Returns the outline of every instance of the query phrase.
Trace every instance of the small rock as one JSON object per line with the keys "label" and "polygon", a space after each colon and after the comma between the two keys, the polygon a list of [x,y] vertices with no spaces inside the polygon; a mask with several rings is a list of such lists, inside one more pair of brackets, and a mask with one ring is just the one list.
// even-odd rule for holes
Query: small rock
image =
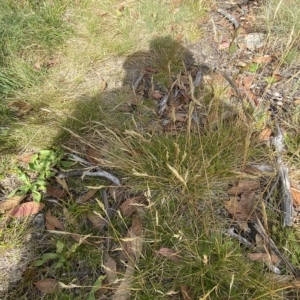
{"label": "small rock", "polygon": [[252,51],[256,50],[256,49],[260,48],[265,45],[266,41],[266,35],[262,33],[249,33],[251,34],[243,35],[239,36],[237,40],[238,44],[239,47],[242,48],[246,47],[248,49]]}

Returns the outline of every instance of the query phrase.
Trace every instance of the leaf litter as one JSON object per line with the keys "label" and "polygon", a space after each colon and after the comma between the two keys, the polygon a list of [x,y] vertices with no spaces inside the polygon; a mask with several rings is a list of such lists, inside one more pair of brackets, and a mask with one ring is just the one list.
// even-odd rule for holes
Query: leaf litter
{"label": "leaf litter", "polygon": [[[173,79],[172,85],[167,91],[162,89],[146,91],[150,99],[157,102],[157,110],[160,120],[156,130],[174,134],[184,131],[196,132],[207,125],[207,113],[202,112],[201,103],[194,102],[193,88],[204,85],[211,82],[216,74],[213,73],[213,67],[204,65],[197,70],[184,71]],[[129,299],[130,291],[135,265],[142,254],[142,224],[136,208],[144,199],[140,196],[134,196],[124,201],[122,205],[117,206],[122,212],[125,217],[133,217],[132,225],[128,230],[126,238],[123,238],[122,248],[129,261],[122,281],[111,299]],[[261,219],[262,215],[259,210],[256,195],[261,189],[259,180],[252,181],[241,181],[226,192],[231,198],[225,203],[225,207],[235,220],[245,222],[251,221],[255,222],[257,218]],[[245,52],[252,51],[253,57],[243,64],[243,68],[248,66],[252,63],[269,66],[275,61],[271,55],[255,55],[264,44],[263,36],[259,33],[247,34],[245,22],[241,21],[242,26],[245,31],[236,42],[239,49],[239,57],[235,63],[240,63]],[[238,97],[237,88],[246,94],[249,101],[258,106],[260,102],[260,97],[267,91],[263,90],[267,85],[261,87],[258,83],[258,78],[253,74],[248,75],[238,74],[236,83],[229,82],[229,87],[232,91],[232,98]],[[136,84],[135,89],[139,95],[131,101],[129,107],[139,106],[143,98],[140,94],[145,92],[145,85],[149,84],[149,80],[156,70],[148,68]],[[104,251],[104,265],[109,283],[116,282],[116,262]],[[267,253],[248,253],[247,257],[252,260],[263,262],[278,263],[278,256]],[[58,282],[54,279],[45,279],[35,283],[38,289],[45,293],[52,293],[56,288]],[[25,204],[22,209],[18,209],[13,213],[15,217],[30,215],[39,212],[43,207],[30,207],[34,204]],[[57,218],[51,215],[50,209],[46,214],[46,226],[49,231],[57,228],[63,230],[63,226]],[[98,150],[88,149],[86,159],[91,165],[97,165],[104,157]],[[91,213],[86,215],[95,228],[103,230],[103,220],[96,213]],[[178,262],[177,254],[171,249],[162,247],[157,253],[173,261]],[[259,142],[267,141],[273,132],[270,128],[265,128],[259,133]],[[186,180],[174,167],[167,165],[174,176],[186,187]],[[72,215],[64,206],[64,214],[69,224],[79,226]],[[236,27],[240,25],[235,17],[223,12],[223,16],[227,19],[223,24],[230,22]],[[48,194],[59,199],[67,189],[64,185],[64,189],[52,190]],[[94,245],[86,240],[86,237],[74,233],[71,237],[78,242]],[[84,202],[91,200],[97,190],[90,190],[83,196]],[[189,288],[183,284],[181,288],[182,298],[191,299],[188,294]],[[291,187],[291,193],[295,202],[298,206],[299,191]],[[224,41],[218,50],[225,51],[230,48],[231,42]],[[258,166],[248,165],[248,171],[256,174],[260,171]],[[121,185],[115,176],[105,174],[105,178],[113,178],[112,182],[116,185]],[[104,80],[100,83],[105,90],[107,84]],[[111,192],[112,198],[116,200],[116,191]],[[69,176],[64,177],[60,174],[59,180],[65,180]],[[191,103],[195,104],[191,114]],[[277,78],[281,79],[281,75],[277,74]],[[192,116],[191,123],[187,122]],[[107,212],[111,208],[105,208]]]}

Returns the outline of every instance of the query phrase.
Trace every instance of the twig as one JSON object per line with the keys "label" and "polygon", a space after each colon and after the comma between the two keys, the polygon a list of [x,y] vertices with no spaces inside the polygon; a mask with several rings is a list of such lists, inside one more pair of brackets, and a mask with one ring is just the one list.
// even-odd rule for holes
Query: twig
{"label": "twig", "polygon": [[58,178],[64,178],[80,176],[89,176],[93,177],[96,176],[103,177],[107,179],[117,186],[121,186],[121,183],[119,179],[115,176],[108,172],[103,170],[100,168],[97,167],[93,169],[95,170],[93,171],[79,170],[66,172],[64,173],[60,173],[58,174]]}
{"label": "twig", "polygon": [[253,245],[246,239],[239,235],[240,234],[235,233],[235,228],[232,227],[227,230],[226,229],[226,234],[230,236],[231,237],[238,239],[240,243],[244,244],[246,247],[251,248]]}
{"label": "twig", "polygon": [[288,168],[284,165],[282,157],[282,153],[284,152],[284,138],[282,130],[278,124],[276,124],[277,130],[277,135],[273,139],[273,144],[275,148],[277,155],[277,162],[278,174],[281,184],[282,191],[283,197],[282,205],[283,217],[283,226],[293,226],[293,201],[290,188],[290,182],[288,174]]}
{"label": "twig", "polygon": [[263,226],[259,220],[257,218],[257,223],[255,222],[254,221],[253,226],[257,232],[263,239],[266,245],[269,246],[272,251],[284,262],[286,266],[291,272],[294,276],[299,277],[300,274],[297,268],[292,265],[289,261],[279,250],[272,239],[268,236]]}
{"label": "twig", "polygon": [[82,158],[74,154],[71,153],[67,154],[71,157],[70,158],[76,162],[78,162],[84,165],[89,166],[93,166],[93,164]]}
{"label": "twig", "polygon": [[[121,198],[112,205],[112,207],[109,207],[109,205],[107,197],[107,193],[103,191],[103,198],[106,211],[106,215],[104,219],[103,217],[103,222],[100,227],[99,232],[100,235],[105,228],[110,222],[110,219],[115,212],[117,211],[123,200],[123,198]],[[107,247],[108,250],[109,247]],[[108,244],[106,245],[108,246]]]}
{"label": "twig", "polygon": [[143,73],[142,72],[136,80],[134,84],[133,85],[133,90],[136,91],[142,80],[143,79],[145,74]]}
{"label": "twig", "polygon": [[238,21],[237,21],[235,17],[228,13],[224,10],[222,9],[218,9],[217,11],[232,23],[235,29],[239,27],[240,25]]}
{"label": "twig", "polygon": [[167,93],[160,101],[158,105],[158,114],[162,114],[166,109],[169,96]]}

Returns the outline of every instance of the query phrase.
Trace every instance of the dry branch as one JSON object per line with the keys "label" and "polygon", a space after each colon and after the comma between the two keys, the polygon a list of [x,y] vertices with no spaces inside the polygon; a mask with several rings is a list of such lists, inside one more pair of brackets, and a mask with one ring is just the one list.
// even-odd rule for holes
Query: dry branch
{"label": "dry branch", "polygon": [[291,193],[289,176],[288,175],[288,168],[284,165],[282,155],[284,151],[284,139],[283,132],[279,125],[276,123],[277,129],[277,135],[273,139],[273,143],[277,156],[277,162],[278,176],[281,183],[281,187],[283,196],[282,204],[283,216],[283,226],[293,226],[293,201]]}

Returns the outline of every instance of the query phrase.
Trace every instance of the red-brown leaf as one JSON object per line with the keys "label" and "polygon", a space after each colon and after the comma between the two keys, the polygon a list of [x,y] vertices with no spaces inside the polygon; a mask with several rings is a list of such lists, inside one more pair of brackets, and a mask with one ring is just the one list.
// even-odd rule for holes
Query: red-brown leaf
{"label": "red-brown leaf", "polygon": [[50,230],[54,230],[55,228],[59,229],[64,230],[63,224],[61,222],[57,217],[50,215],[46,215],[46,224],[45,224],[47,229]]}
{"label": "red-brown leaf", "polygon": [[48,278],[47,278],[34,283],[39,290],[43,293],[50,294],[55,293],[58,289],[58,281],[56,279]]}
{"label": "red-brown leaf", "polygon": [[123,215],[128,217],[133,214],[136,210],[136,208],[135,204],[137,204],[142,203],[145,199],[145,197],[143,196],[138,196],[136,197],[130,198],[125,201],[120,207],[121,211],[123,214]]}
{"label": "red-brown leaf", "polygon": [[41,203],[31,202],[27,202],[15,207],[8,212],[7,215],[13,217],[18,218],[27,216],[31,215],[36,214],[44,208],[45,204]]}
{"label": "red-brown leaf", "polygon": [[67,191],[62,189],[58,187],[54,187],[49,185],[47,187],[47,194],[50,196],[57,198],[62,198],[66,196],[67,196]]}
{"label": "red-brown leaf", "polygon": [[86,202],[90,199],[97,193],[99,189],[92,189],[88,191],[83,198],[82,197],[81,203],[85,203]]}

